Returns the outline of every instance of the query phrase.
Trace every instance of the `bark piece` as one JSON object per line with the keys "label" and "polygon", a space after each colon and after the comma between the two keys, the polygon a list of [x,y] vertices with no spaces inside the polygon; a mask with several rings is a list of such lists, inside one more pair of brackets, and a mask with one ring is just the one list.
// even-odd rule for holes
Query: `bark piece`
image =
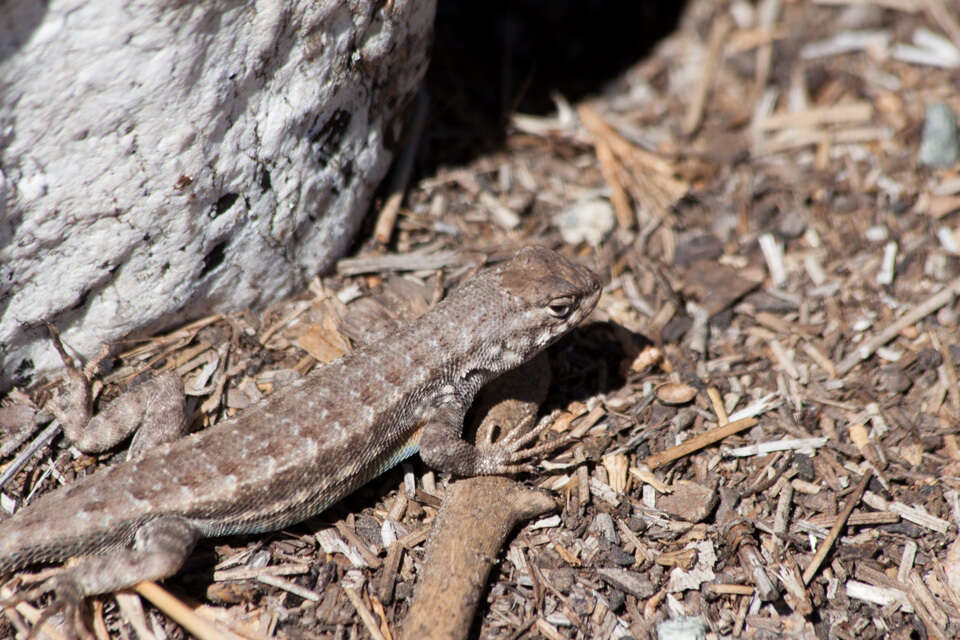
{"label": "bark piece", "polygon": [[418,585],[414,601],[403,625],[400,637],[404,639],[450,639],[467,637],[477,604],[501,546],[516,524],[558,508],[557,503],[545,493],[527,488],[507,478],[491,476],[462,480],[452,486],[438,515],[433,534],[428,543],[426,568]]}
{"label": "bark piece", "polygon": [[747,268],[737,269],[718,263],[714,260],[698,260],[692,264],[688,270],[685,285],[686,292],[695,297],[706,310],[711,317],[729,307],[762,284],[763,276],[755,269]]}
{"label": "bark piece", "polygon": [[599,568],[596,573],[601,579],[615,588],[620,590],[642,600],[651,596],[658,590],[656,585],[648,578],[638,572],[625,569],[613,568]]}
{"label": "bark piece", "polygon": [[712,512],[719,499],[716,490],[695,483],[682,481],[675,484],[672,493],[662,495],[657,497],[657,507],[672,515],[679,517],[690,522],[701,522]]}

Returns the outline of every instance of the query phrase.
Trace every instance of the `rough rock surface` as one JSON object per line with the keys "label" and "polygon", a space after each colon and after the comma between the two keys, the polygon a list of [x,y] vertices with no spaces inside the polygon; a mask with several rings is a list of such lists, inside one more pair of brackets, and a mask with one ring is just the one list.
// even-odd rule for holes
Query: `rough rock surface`
{"label": "rough rock surface", "polygon": [[291,292],[343,254],[366,211],[371,194],[387,170],[408,102],[425,72],[435,9],[433,0],[397,0],[385,3],[296,0],[284,3],[162,3],[12,0],[0,16],[0,389],[58,363],[40,321],[48,320],[60,328],[68,345],[87,356],[101,344],[138,331],[148,331],[213,311],[261,305]]}

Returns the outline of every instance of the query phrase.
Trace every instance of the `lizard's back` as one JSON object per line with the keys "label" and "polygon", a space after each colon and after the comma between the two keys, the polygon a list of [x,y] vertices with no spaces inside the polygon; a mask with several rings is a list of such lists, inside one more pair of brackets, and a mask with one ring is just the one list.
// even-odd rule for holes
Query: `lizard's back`
{"label": "lizard's back", "polygon": [[[101,552],[117,545],[126,545],[141,524],[159,516],[177,515],[186,519],[206,536],[264,531],[300,521],[332,504],[399,458],[395,453],[409,435],[409,422],[418,419],[419,407],[432,386],[429,373],[444,362],[427,363],[414,346],[423,339],[422,324],[323,367],[241,413],[210,428],[156,448],[137,459],[104,469],[40,498],[0,524],[0,574],[37,562],[59,561],[75,555]],[[411,455],[416,448],[406,448],[402,454]]]}

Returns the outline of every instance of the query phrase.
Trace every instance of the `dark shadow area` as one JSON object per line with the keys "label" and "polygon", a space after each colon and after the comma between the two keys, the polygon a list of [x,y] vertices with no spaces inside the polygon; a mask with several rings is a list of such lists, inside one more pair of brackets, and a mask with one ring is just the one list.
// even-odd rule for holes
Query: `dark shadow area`
{"label": "dark shadow area", "polygon": [[[0,62],[17,53],[30,38],[40,25],[48,9],[48,3],[35,0],[9,0],[0,3]],[[0,90],[5,84],[4,79],[0,77]]]}
{"label": "dark shadow area", "polygon": [[588,322],[574,330],[549,349],[552,377],[549,395],[542,409],[543,412],[565,408],[573,401],[584,401],[599,394],[605,394],[624,387],[628,383],[624,363],[629,363],[647,346],[651,344],[648,338],[609,321]]}
{"label": "dark shadow area", "polygon": [[593,0],[529,0],[470,3],[442,0],[438,2],[434,49],[426,83],[432,97],[430,122],[421,149],[421,169],[430,173],[441,164],[461,164],[502,144],[506,122],[512,112],[547,114],[555,109],[550,95],[556,92],[573,102],[598,91],[644,57],[675,28],[685,4],[681,1],[651,1],[621,0],[600,3]]}

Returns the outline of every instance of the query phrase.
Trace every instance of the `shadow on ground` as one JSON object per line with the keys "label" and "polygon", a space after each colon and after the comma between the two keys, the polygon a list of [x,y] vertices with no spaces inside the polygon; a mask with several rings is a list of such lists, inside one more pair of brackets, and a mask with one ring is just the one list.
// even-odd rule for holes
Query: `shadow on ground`
{"label": "shadow on ground", "polygon": [[572,102],[599,91],[639,60],[675,29],[685,2],[621,0],[602,2],[594,0],[503,0],[481,3],[440,0],[438,4],[433,57],[427,80],[432,100],[430,126],[422,147],[420,171],[431,174],[438,164],[464,164],[475,156],[497,148],[502,144],[510,112],[546,114],[554,110],[551,94],[558,93]]}

